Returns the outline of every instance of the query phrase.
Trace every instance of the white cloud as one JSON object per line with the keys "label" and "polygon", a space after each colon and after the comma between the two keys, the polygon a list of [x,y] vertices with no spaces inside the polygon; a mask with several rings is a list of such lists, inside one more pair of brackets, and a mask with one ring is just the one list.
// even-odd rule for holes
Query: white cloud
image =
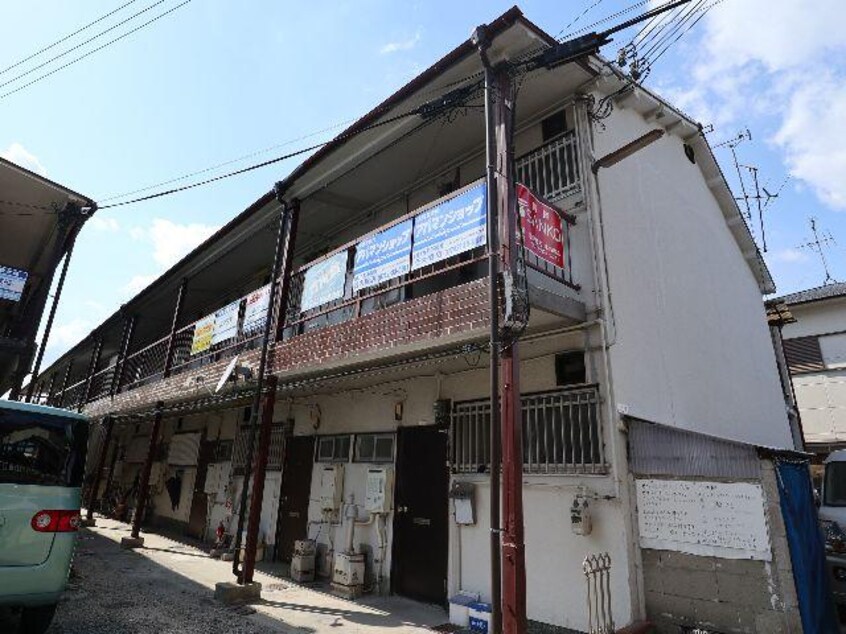
{"label": "white cloud", "polygon": [[95,215],[89,220],[88,224],[99,231],[106,232],[116,232],[120,230],[120,225],[116,219]]}
{"label": "white cloud", "polygon": [[52,328],[48,345],[48,349],[59,349],[63,351],[67,349],[81,340],[90,332],[96,323],[88,319],[76,318],[64,323],[56,325]]}
{"label": "white cloud", "polygon": [[165,268],[170,267],[215,232],[220,227],[196,223],[184,225],[158,218],[153,220],[152,225],[146,234],[153,244],[153,257],[156,263]]}
{"label": "white cloud", "polygon": [[134,240],[138,240],[139,241],[145,239],[147,235],[147,230],[141,227],[135,226],[130,229],[129,232],[130,237]]}
{"label": "white cloud", "polygon": [[17,142],[12,142],[9,147],[0,154],[3,158],[42,176],[47,176],[47,171],[36,156],[24,148],[24,146]]}
{"label": "white cloud", "polygon": [[136,295],[154,281],[158,276],[154,274],[148,275],[139,274],[132,277],[128,283],[122,288],[122,290],[126,296],[134,296]]}
{"label": "white cloud", "polygon": [[421,31],[418,30],[415,35],[407,39],[390,42],[380,48],[380,54],[389,54],[401,51],[411,50],[420,42],[422,35]]}
{"label": "white cloud", "polygon": [[795,248],[788,248],[777,252],[771,256],[774,260],[786,263],[794,263],[807,261],[809,259],[807,254],[800,250]]}
{"label": "white cloud", "polygon": [[822,202],[835,209],[846,209],[846,121],[846,66],[840,61],[846,48],[846,32],[838,21],[842,11],[842,0],[817,0],[811,8],[794,0],[737,0],[716,6],[702,22],[700,38],[696,40],[694,61],[684,84],[658,87],[676,104],[704,123],[712,123],[722,130],[724,137],[734,133],[748,122],[749,116],[760,115],[773,119],[776,132],[766,140],[782,150],[786,167],[794,177],[805,182]]}

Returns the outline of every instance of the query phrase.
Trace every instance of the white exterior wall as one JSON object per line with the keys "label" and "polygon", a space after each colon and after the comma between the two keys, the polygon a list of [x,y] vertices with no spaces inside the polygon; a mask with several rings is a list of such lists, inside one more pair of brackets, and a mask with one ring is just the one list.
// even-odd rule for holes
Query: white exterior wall
{"label": "white exterior wall", "polygon": [[[620,496],[627,496],[626,486],[618,493],[613,473],[606,476],[549,475],[524,477],[524,512],[525,516],[528,618],[577,630],[587,630],[586,591],[582,562],[588,553],[610,552],[613,561],[612,586],[614,620],[627,624],[633,613],[629,580],[631,531]],[[439,394],[436,376],[379,385],[368,389],[297,399],[293,407],[296,435],[395,431],[398,427],[433,423],[433,406],[435,399],[472,400],[488,396],[489,369],[481,367],[442,377]],[[453,507],[450,501],[450,518],[448,596],[463,590],[479,593],[483,600],[489,601],[489,488],[487,475],[458,475],[453,478],[476,483],[476,525],[459,527],[453,521]],[[523,393],[555,389],[554,353],[524,361],[520,368]],[[335,547],[340,549],[344,534],[342,526],[320,526],[319,495],[320,470],[328,463],[315,463],[312,474],[309,536],[324,545],[328,544],[328,530],[332,530]],[[591,536],[576,536],[570,529],[569,508],[580,487],[601,498],[591,501],[594,526]],[[344,467],[344,497],[354,493],[357,503],[363,504],[366,472],[371,463],[347,463]],[[358,526],[353,544],[368,544],[375,554],[379,545],[375,526]],[[557,352],[581,346],[581,333],[556,338]],[[393,514],[387,520],[388,546],[382,573],[386,581],[390,576]],[[308,411],[314,404],[320,407],[320,427],[314,431]],[[405,399],[403,421],[394,421],[394,402]],[[608,426],[603,422],[607,460],[613,461]],[[279,400],[276,411],[287,412],[287,403]],[[531,346],[524,346],[524,356],[531,356]],[[363,508],[359,512],[361,520],[365,516]]]}
{"label": "white exterior wall", "polygon": [[[726,439],[779,448],[793,447],[760,290],[698,166],[686,160],[681,139],[668,134],[612,167],[599,170],[598,178],[612,306],[610,337],[616,403],[632,416]],[[636,112],[616,106],[604,129],[595,129],[595,158],[602,157],[657,127],[648,123]]]}
{"label": "white exterior wall", "polygon": [[846,442],[846,298],[834,298],[789,307],[797,322],[783,326],[782,334],[785,340],[799,337],[818,336],[823,359],[826,369],[818,372],[793,374],[792,378],[798,407],[800,413],[805,441],[809,443],[833,443]]}

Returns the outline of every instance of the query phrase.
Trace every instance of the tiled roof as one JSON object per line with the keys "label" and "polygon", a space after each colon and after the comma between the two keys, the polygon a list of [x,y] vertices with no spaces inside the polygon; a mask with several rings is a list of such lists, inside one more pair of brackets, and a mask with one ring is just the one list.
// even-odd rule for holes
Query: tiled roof
{"label": "tiled roof", "polygon": [[817,287],[796,292],[776,298],[769,301],[776,302],[781,302],[790,305],[810,302],[837,297],[846,296],[846,283],[837,282]]}

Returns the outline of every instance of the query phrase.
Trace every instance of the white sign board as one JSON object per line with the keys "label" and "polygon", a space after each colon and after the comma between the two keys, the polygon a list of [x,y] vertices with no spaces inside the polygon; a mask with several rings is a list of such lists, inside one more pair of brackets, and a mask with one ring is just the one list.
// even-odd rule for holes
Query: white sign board
{"label": "white sign board", "polygon": [[644,479],[636,481],[638,518],[641,547],[646,548],[677,551],[697,555],[713,556],[730,559],[752,559],[769,561],[771,556],[762,487],[751,483],[722,483],[716,482]]}
{"label": "white sign board", "polygon": [[238,320],[241,301],[240,299],[220,309],[214,313],[214,317],[215,325],[211,343],[214,345],[233,338],[237,336],[238,332]]}
{"label": "white sign board", "polygon": [[243,334],[248,335],[261,331],[264,326],[270,299],[270,285],[266,285],[247,295],[243,325]]}
{"label": "white sign board", "polygon": [[16,302],[20,300],[29,274],[25,271],[5,266],[0,266],[0,299],[12,300]]}

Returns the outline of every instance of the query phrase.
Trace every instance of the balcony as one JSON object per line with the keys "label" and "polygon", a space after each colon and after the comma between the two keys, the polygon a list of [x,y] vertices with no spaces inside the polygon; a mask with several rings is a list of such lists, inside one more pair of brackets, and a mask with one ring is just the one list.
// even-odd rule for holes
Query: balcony
{"label": "balcony", "polygon": [[[381,226],[300,267],[292,273],[288,305],[281,334],[271,358],[271,370],[280,374],[319,368],[354,357],[387,356],[392,348],[399,350],[454,343],[483,331],[487,322],[487,259],[483,181],[476,181]],[[269,289],[265,286],[126,355],[113,358],[108,365],[62,389],[57,386],[49,402],[71,408],[129,392],[176,376],[180,388],[190,385],[191,377],[218,377],[218,365],[235,355],[256,356],[261,343]],[[571,215],[546,207],[554,218],[556,250],[552,257],[530,241],[529,226],[523,220],[524,256],[532,305],[550,321],[564,317],[571,323],[582,319],[584,311],[573,269],[573,231],[576,221]],[[580,185],[574,134],[567,133],[517,160],[518,176],[540,200],[557,200],[578,192]],[[435,235],[459,216],[464,228]],[[555,307],[564,301],[569,307]]]}

